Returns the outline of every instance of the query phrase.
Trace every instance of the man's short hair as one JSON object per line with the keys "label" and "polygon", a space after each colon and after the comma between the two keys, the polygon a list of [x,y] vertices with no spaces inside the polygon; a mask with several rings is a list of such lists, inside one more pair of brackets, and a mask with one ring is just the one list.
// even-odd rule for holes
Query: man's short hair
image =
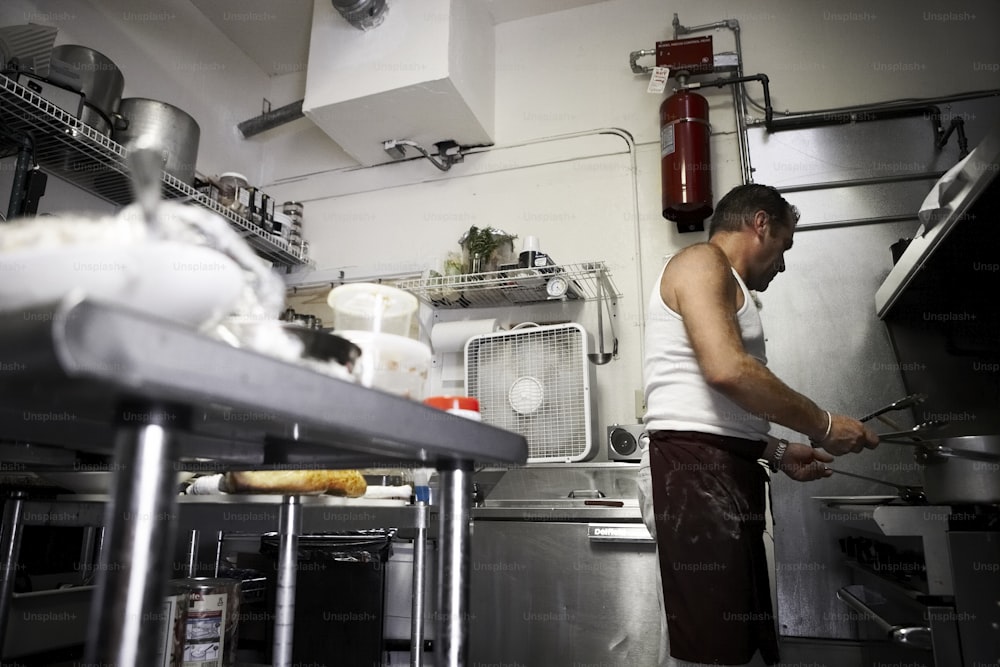
{"label": "man's short hair", "polygon": [[755,213],[759,210],[765,211],[777,224],[794,226],[800,217],[796,207],[787,202],[774,187],[758,184],[744,184],[731,189],[718,203],[713,213],[709,228],[709,237],[720,231],[738,231],[751,222]]}

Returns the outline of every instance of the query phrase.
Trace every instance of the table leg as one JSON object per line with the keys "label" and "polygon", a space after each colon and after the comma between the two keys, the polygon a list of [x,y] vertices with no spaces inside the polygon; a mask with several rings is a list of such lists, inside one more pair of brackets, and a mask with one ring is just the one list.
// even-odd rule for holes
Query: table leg
{"label": "table leg", "polygon": [[284,496],[279,519],[279,549],[272,663],[272,667],[290,667],[292,663],[296,577],[298,554],[298,537],[301,533],[301,501],[299,496]]}
{"label": "table leg", "polygon": [[116,435],[114,466],[114,494],[105,511],[106,541],[101,555],[94,598],[92,602],[85,663],[108,665],[150,665],[154,659],[154,646],[160,625],[177,519],[176,478],[173,466],[174,436],[164,427],[176,417],[156,408],[143,409],[130,420],[128,411]]}
{"label": "table leg", "polygon": [[4,504],[2,523],[0,527],[0,582],[0,656],[5,642],[7,623],[16,576],[17,564],[23,533],[22,519],[24,511],[24,506],[27,495],[21,491],[14,491],[9,496]]}
{"label": "table leg", "polygon": [[470,539],[471,506],[473,469],[471,461],[460,461],[445,469],[439,469],[440,505],[438,588],[438,628],[435,654],[438,667],[463,667],[468,663]]}
{"label": "table leg", "polygon": [[[200,531],[192,529],[189,533],[186,553],[185,558],[186,576],[189,578],[197,577],[197,559],[200,540]],[[217,571],[214,576],[218,576]]]}
{"label": "table leg", "polygon": [[86,526],[83,530],[83,539],[81,545],[79,564],[79,568],[81,575],[81,583],[84,585],[92,584],[96,571],[94,560],[96,546],[97,542],[98,530],[98,526]]}
{"label": "table leg", "polygon": [[427,532],[427,504],[419,500],[415,505],[416,517],[416,533],[413,545],[413,582],[412,586],[410,663],[411,667],[419,667],[423,664],[424,608]]}

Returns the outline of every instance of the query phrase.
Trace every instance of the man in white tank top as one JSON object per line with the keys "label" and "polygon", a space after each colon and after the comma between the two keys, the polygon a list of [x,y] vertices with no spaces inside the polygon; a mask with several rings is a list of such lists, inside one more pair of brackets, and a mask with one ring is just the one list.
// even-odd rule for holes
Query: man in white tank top
{"label": "man in white tank top", "polygon": [[[656,536],[671,661],[662,656],[662,664],[747,664],[755,657],[770,665],[779,661],[763,541],[766,472],[756,461],[764,458],[773,472],[780,471],[801,482],[832,475],[826,464],[836,456],[877,446],[877,436],[854,418],[828,412],[781,381],[767,368],[762,326],[752,291],[763,291],[784,267],[784,253],[791,248],[798,213],[774,188],[750,183],[733,189],[717,205],[710,225],[708,242],[691,245],[668,259],[650,297],[645,344],[644,376],[647,410],[644,421],[651,440],[640,467],[639,492],[644,521]],[[806,435],[813,444],[792,443],[767,436],[772,421]]]}

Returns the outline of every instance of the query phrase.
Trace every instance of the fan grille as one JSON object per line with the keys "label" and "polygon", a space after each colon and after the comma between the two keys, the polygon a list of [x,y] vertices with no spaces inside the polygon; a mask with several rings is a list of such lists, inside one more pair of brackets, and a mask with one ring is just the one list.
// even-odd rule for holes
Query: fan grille
{"label": "fan grille", "polygon": [[585,332],[578,324],[535,327],[472,337],[466,345],[466,385],[468,393],[478,399],[483,421],[521,434],[528,440],[528,462],[583,460],[591,455],[590,394]]}

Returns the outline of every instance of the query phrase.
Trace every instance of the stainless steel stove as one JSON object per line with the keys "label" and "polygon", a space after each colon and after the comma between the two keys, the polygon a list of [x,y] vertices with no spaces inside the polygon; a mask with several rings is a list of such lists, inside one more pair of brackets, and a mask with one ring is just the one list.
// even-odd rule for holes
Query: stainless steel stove
{"label": "stainless steel stove", "polygon": [[838,544],[852,575],[852,582],[837,592],[864,640],[863,658],[866,667],[899,661],[908,665],[934,667],[983,667],[1000,664],[1000,508],[992,505],[958,506],[906,504],[898,500],[847,497],[822,499],[824,518],[839,528]]}

